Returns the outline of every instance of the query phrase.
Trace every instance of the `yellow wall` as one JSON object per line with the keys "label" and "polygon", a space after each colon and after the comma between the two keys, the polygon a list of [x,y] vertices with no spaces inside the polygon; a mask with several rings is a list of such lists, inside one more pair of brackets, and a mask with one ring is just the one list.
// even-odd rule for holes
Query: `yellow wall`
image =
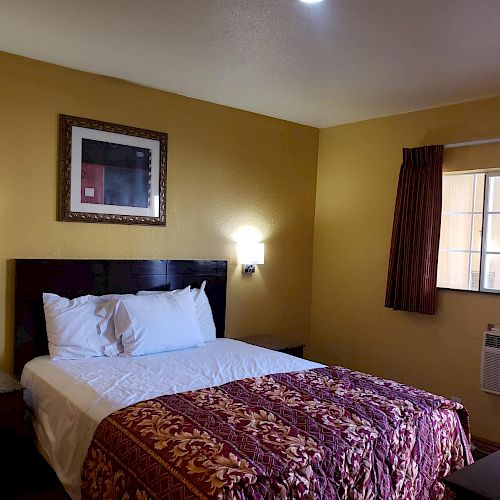
{"label": "yellow wall", "polygon": [[[396,191],[403,147],[454,142],[500,136],[500,98],[490,99],[329,128],[320,131],[314,246],[311,347],[309,352],[314,358],[327,363],[336,363],[415,385],[446,396],[460,396],[470,411],[473,434],[500,442],[500,397],[479,391],[480,352],[482,335],[488,322],[500,323],[500,297],[456,291],[439,291],[437,315],[428,316],[384,309],[386,278]],[[500,167],[500,155],[496,163],[488,167]]]}
{"label": "yellow wall", "polygon": [[[13,346],[13,271],[8,259],[33,258],[228,259],[227,335],[234,336],[274,332],[296,339],[306,340],[309,330],[312,247],[318,136],[318,130],[116,80],[0,53],[0,367],[11,370]],[[140,226],[56,222],[58,141],[58,117],[60,113],[74,115],[167,132],[169,136],[167,207],[167,226],[163,228]],[[259,229],[266,244],[266,264],[259,267],[255,277],[243,278],[237,265],[232,235],[240,226],[249,224]]]}

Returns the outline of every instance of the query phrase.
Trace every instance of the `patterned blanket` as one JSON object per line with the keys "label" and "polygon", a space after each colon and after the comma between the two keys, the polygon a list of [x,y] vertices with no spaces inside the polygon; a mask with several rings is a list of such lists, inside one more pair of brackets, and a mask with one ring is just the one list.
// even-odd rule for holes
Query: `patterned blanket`
{"label": "patterned blanket", "polygon": [[103,420],[97,428],[82,471],[82,498],[102,499],[191,498],[247,499],[289,498],[298,499],[440,499],[448,494],[439,479],[470,462],[468,415],[461,405],[421,390],[339,367],[323,368],[235,381],[222,386],[155,398],[115,412]]}

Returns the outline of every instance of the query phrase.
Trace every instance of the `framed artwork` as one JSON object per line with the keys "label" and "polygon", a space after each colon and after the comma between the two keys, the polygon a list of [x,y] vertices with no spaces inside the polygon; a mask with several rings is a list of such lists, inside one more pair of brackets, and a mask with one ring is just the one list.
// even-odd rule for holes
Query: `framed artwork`
{"label": "framed artwork", "polygon": [[66,115],[60,115],[60,173],[59,220],[68,221],[156,225],[165,225],[166,217],[167,134],[159,132]]}

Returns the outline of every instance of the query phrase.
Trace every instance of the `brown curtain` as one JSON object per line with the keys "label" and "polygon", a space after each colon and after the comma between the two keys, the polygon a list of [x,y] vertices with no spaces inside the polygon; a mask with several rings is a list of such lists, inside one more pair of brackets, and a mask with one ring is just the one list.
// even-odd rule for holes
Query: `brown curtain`
{"label": "brown curtain", "polygon": [[436,290],[438,253],[441,221],[443,145],[403,149],[403,161],[400,172],[394,216],[385,305],[397,310],[434,314],[436,303]]}

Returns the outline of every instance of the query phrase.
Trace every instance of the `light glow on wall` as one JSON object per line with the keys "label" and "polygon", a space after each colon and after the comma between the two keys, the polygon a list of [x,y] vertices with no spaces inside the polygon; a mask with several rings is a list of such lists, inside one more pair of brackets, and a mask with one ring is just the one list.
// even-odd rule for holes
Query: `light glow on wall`
{"label": "light glow on wall", "polygon": [[239,228],[233,233],[232,238],[236,243],[256,243],[262,241],[262,233],[258,229],[253,226],[246,225]]}

